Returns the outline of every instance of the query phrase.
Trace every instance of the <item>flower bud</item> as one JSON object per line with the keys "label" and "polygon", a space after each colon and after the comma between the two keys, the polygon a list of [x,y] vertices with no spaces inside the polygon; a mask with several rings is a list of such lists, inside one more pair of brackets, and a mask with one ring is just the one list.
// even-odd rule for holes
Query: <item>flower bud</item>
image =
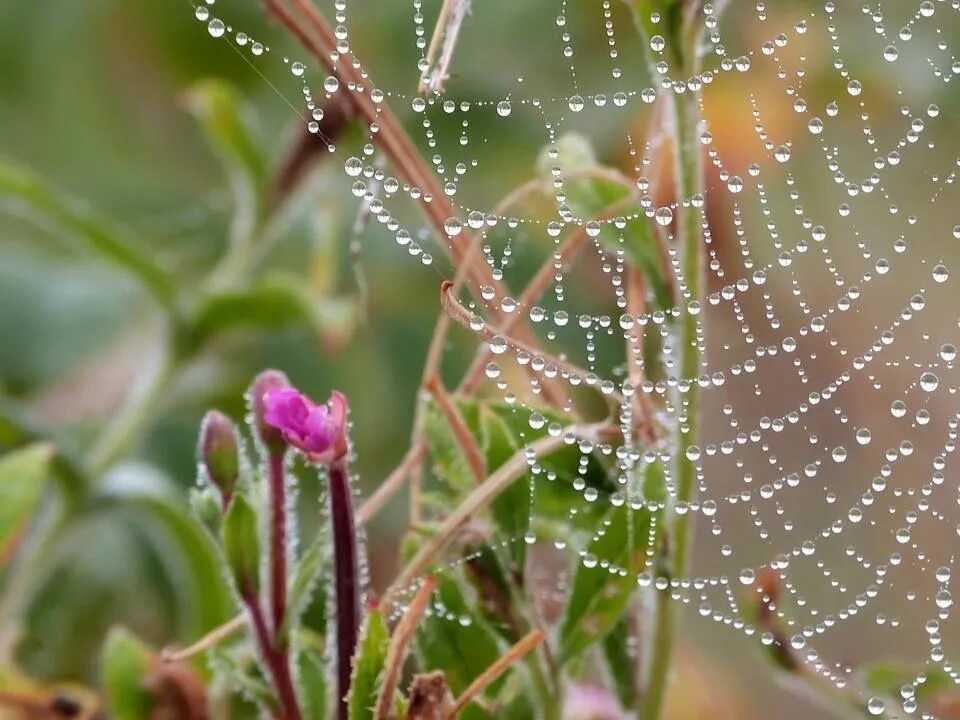
{"label": "flower bud", "polygon": [[226,415],[213,409],[207,413],[202,422],[200,438],[200,458],[209,479],[219,490],[223,498],[225,508],[236,487],[239,475],[239,442],[235,425]]}
{"label": "flower bud", "polygon": [[281,430],[266,421],[266,396],[273,391],[291,386],[289,380],[285,374],[276,370],[266,370],[258,375],[252,384],[248,400],[254,423],[255,430],[262,443],[271,454],[283,453],[288,445]]}

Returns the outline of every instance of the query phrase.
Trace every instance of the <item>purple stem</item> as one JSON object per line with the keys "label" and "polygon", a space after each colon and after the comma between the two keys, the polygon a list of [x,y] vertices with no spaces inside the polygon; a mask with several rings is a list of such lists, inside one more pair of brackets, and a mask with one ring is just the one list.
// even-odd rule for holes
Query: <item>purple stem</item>
{"label": "purple stem", "polygon": [[257,644],[274,683],[280,703],[280,720],[303,720],[299,706],[293,681],[287,652],[276,647],[271,637],[257,593],[251,588],[247,587],[242,590],[241,597],[249,611]]}
{"label": "purple stem", "polygon": [[333,462],[329,468],[329,493],[335,568],[335,589],[337,648],[338,720],[347,720],[348,714],[347,696],[350,688],[353,658],[358,639],[360,620],[360,590],[356,528],[348,471],[345,457]]}
{"label": "purple stem", "polygon": [[285,456],[285,452],[271,452],[268,461],[270,503],[271,511],[270,601],[275,642],[279,650],[286,643],[280,635],[284,621],[286,606],[287,572],[287,542]]}

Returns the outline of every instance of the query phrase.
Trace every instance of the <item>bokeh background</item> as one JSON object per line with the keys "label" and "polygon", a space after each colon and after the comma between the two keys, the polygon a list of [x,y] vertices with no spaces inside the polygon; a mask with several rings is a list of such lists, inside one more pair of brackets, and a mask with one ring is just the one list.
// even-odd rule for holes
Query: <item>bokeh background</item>
{"label": "bokeh background", "polygon": [[[863,249],[894,258],[893,243],[902,235],[909,248],[894,280],[834,326],[848,350],[811,340],[810,387],[774,387],[793,370],[779,364],[709,394],[706,435],[720,439],[730,431],[720,407],[729,402],[754,421],[800,403],[809,391],[843,374],[930,276],[929,261],[960,262],[955,174],[960,96],[943,42],[955,48],[960,24],[946,2],[937,3],[937,18],[919,24],[895,64],[881,59],[883,48],[916,13],[916,3],[885,3],[885,40],[856,3],[841,3],[832,40],[819,2],[778,0],[758,14],[755,3],[731,0],[720,27],[732,56],[753,52],[751,69],[727,74],[704,91],[708,121],[726,169],[746,177],[749,163],[762,162],[770,205],[785,225],[796,204],[786,180],[790,172],[807,213],[830,228],[829,255],[841,274],[864,272]],[[217,0],[216,12],[272,49],[255,62],[211,37],[187,0],[156,2],[109,0],[0,1],[0,157],[113,219],[144,252],[174,270],[178,289],[187,296],[202,283],[226,245],[234,210],[229,176],[197,117],[198,84],[214,79],[235,90],[270,174],[280,167],[302,134],[303,95],[282,58],[301,54],[255,3]],[[195,448],[199,418],[212,406],[242,417],[245,385],[262,367],[278,367],[317,398],[338,387],[351,398],[360,489],[366,495],[390,472],[407,448],[420,373],[438,308],[437,285],[454,272],[427,233],[420,243],[436,258],[429,267],[412,257],[374,220],[359,237],[359,260],[349,244],[358,206],[342,165],[366,140],[355,128],[339,138],[337,152],[314,157],[288,225],[264,259],[265,271],[293,278],[323,311],[312,322],[227,331],[181,369],[160,394],[108,480],[127,488],[150,485],[182,507],[196,479]],[[155,360],[164,330],[154,303],[137,283],[56,227],[40,225],[16,202],[0,197],[0,392],[6,413],[23,423],[0,438],[7,447],[22,443],[26,427],[55,439],[62,453],[80,462]],[[488,103],[471,114],[467,157],[483,158],[455,199],[470,208],[488,208],[512,187],[535,176],[537,156],[546,142],[543,115],[517,103],[508,123],[497,118],[491,107],[506,96],[566,100],[576,84],[584,94],[639,89],[649,84],[636,36],[621,4],[568,0],[564,13],[574,49],[575,81],[558,36],[559,3],[539,1],[476,6],[465,27],[449,84],[450,97]],[[38,681],[93,681],[99,644],[110,625],[124,623],[157,645],[187,641],[218,609],[197,610],[199,587],[182,587],[183,562],[172,561],[146,521],[118,505],[79,520],[42,569],[5,570],[3,590],[22,622],[0,649],[8,673],[25,673]],[[856,501],[882,464],[882,451],[906,438],[904,426],[889,422],[889,404],[914,383],[926,351],[956,339],[958,293],[950,282],[929,296],[922,320],[898,336],[899,363],[877,363],[876,377],[850,382],[840,411],[804,421],[823,447],[849,444],[851,429],[875,421],[870,448],[824,470],[811,490],[781,500],[805,538]],[[750,639],[690,612],[680,659],[687,690],[672,712],[674,717],[809,717],[821,713],[809,699],[783,690]],[[409,104],[418,76],[413,3],[378,0],[347,7],[352,45],[422,146],[425,135]],[[807,115],[795,112],[789,87],[798,87],[814,115],[839,98],[842,112],[830,125],[829,144],[856,183],[869,176],[876,148],[864,140],[867,125],[885,155],[909,129],[900,107],[941,109],[919,142],[906,145],[904,166],[851,222],[839,217],[837,207],[851,200],[835,181],[821,140],[806,132]],[[651,106],[632,101],[624,110],[597,109],[564,119],[561,129],[586,131],[602,161],[632,172],[627,135],[642,143]],[[825,642],[829,658],[850,663],[889,653],[924,657],[927,639],[878,630],[871,611],[867,621],[852,620]],[[762,293],[750,291],[741,298],[742,317],[719,311],[712,315],[708,340],[718,369],[747,361],[753,348],[740,345],[742,325],[752,324],[761,342],[773,342]],[[907,587],[929,595],[929,572],[957,548],[956,521],[930,525],[917,542],[926,561],[907,551],[905,585],[882,599],[884,614],[913,614]],[[698,536],[698,570],[710,576],[770,561],[771,543],[760,542],[748,513],[729,517],[722,542],[738,549],[735,560],[722,559],[706,523]],[[406,506],[401,494],[369,528],[374,589],[392,578]],[[727,193],[710,197],[714,249],[733,279],[742,276],[742,249]],[[851,530],[819,557],[844,573],[845,545],[886,552],[899,520],[881,518],[862,536]],[[759,205],[743,207],[747,247],[763,263],[776,258]],[[806,300],[836,299],[836,279],[819,264],[796,267]],[[549,248],[541,232],[520,227],[510,242],[518,264],[534,266]],[[940,393],[911,402],[911,416],[924,405],[942,425],[954,410],[950,368],[943,368]],[[756,50],[806,19],[808,37],[777,52],[788,79]],[[593,301],[602,275],[583,270],[568,283],[569,310]],[[709,491],[719,499],[743,489],[743,468],[728,472],[707,463]],[[902,481],[904,493],[922,488],[941,437],[916,442],[917,475]],[[768,135],[793,142],[788,169],[778,169],[756,134],[754,107]],[[836,58],[864,85],[867,120],[847,95]],[[455,146],[461,120],[432,112],[433,127],[443,147]],[[455,332],[445,367],[452,374],[471,354],[476,342]],[[801,434],[776,450],[782,463],[800,465],[810,453]],[[773,273],[765,289],[782,308],[792,296],[791,276]],[[826,609],[849,598],[811,583],[810,603]],[[810,320],[796,309],[784,313],[781,337]],[[610,8],[619,58],[610,59],[603,9]],[[428,35],[439,3],[421,3]],[[783,532],[776,501],[760,511]],[[744,452],[761,485],[764,460]],[[548,217],[548,202],[523,209],[532,217]],[[318,92],[324,74],[311,66],[306,75]],[[788,247],[800,239],[795,228],[783,231]],[[936,58],[945,72],[936,78],[928,58]],[[396,208],[418,228],[414,211]],[[30,587],[15,595],[13,579]]]}

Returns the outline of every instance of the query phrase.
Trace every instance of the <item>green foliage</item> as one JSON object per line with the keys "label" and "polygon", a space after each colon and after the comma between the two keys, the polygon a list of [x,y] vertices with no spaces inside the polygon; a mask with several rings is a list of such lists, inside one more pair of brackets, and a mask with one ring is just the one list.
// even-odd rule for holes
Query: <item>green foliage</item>
{"label": "green foliage", "polygon": [[239,653],[230,649],[219,647],[215,647],[208,653],[209,663],[215,675],[225,681],[231,690],[238,692],[274,713],[278,710],[276,700],[268,683],[253,660],[253,656],[248,653],[246,657],[241,657]]}
{"label": "green foliage", "polygon": [[285,635],[289,633],[291,624],[297,622],[306,609],[317,586],[321,579],[321,572],[326,561],[330,556],[331,550],[329,538],[326,533],[319,533],[316,537],[302,553],[297,563],[288,594],[288,611],[286,619],[287,626],[284,630]]}
{"label": "green foliage", "polygon": [[32,172],[9,161],[0,161],[0,197],[11,201],[39,225],[66,232],[84,243],[89,252],[126,271],[150,291],[160,304],[175,312],[175,287],[170,274],[142,247],[129,238],[125,232],[115,227],[113,223],[79,201],[61,194]]}
{"label": "green foliage", "polygon": [[348,696],[349,720],[372,720],[374,707],[379,689],[380,677],[384,667],[390,636],[383,613],[376,609],[372,609],[367,613],[355,656],[350,692]]}
{"label": "green foliage", "polygon": [[645,507],[634,509],[627,502],[618,507],[611,508],[578,564],[560,632],[559,661],[567,662],[577,657],[591,644],[604,638],[618,623],[636,589],[638,574],[644,570],[648,561],[647,553],[651,546],[651,515]]}
{"label": "green foliage", "polygon": [[327,675],[322,655],[312,649],[304,648],[298,651],[297,658],[299,696],[305,720],[324,720],[327,716]]}
{"label": "green foliage", "polygon": [[261,280],[247,287],[213,292],[202,298],[192,317],[189,336],[186,340],[188,348],[199,348],[219,335],[235,329],[256,329],[271,332],[294,328],[301,328],[313,332],[321,330],[327,322],[328,317],[323,310],[325,303],[313,298],[297,278],[276,276]]}
{"label": "green foliage", "polygon": [[238,491],[233,497],[224,518],[221,530],[221,541],[226,562],[238,591],[243,595],[256,592],[260,584],[260,547],[259,530],[256,510],[244,494]]}
{"label": "green foliage", "polygon": [[603,654],[606,661],[606,668],[612,681],[612,685],[622,706],[628,708],[633,706],[641,692],[638,681],[638,677],[636,657],[636,649],[631,650],[630,644],[636,642],[635,634],[631,630],[630,623],[625,615],[618,620],[613,628],[603,639]]}
{"label": "green foliage", "polygon": [[955,689],[956,685],[952,677],[941,667],[930,665],[910,666],[900,662],[878,661],[863,666],[860,671],[864,688],[870,693],[895,698],[899,697],[902,687],[916,684],[915,698],[920,702],[927,702],[948,691]]}
{"label": "green foliage", "polygon": [[[435,611],[422,619],[417,632],[417,650],[422,671],[443,670],[448,687],[454,695],[458,695],[484,670],[500,656],[500,646],[495,635],[475,613],[472,604],[451,576],[440,577],[435,603]],[[488,717],[477,707],[472,705],[463,717]],[[502,676],[490,686],[489,692],[494,695],[503,684]]]}
{"label": "green foliage", "polygon": [[216,152],[227,169],[231,183],[244,187],[244,197],[256,202],[263,196],[268,181],[267,164],[258,139],[254,137],[251,119],[236,88],[225,82],[211,79],[198,83],[188,93],[189,107],[198,119],[210,145]]}
{"label": "green foliage", "polygon": [[[493,516],[499,528],[507,538],[511,538],[510,551],[514,572],[522,577],[525,569],[526,547],[525,537],[529,529],[533,499],[528,478],[528,482],[514,482],[494,500],[491,506]],[[486,456],[488,473],[494,472],[521,449],[519,444],[505,421],[489,408],[481,408],[481,415],[480,427],[482,435],[482,448]]]}
{"label": "green foliage", "polygon": [[151,661],[151,652],[140,640],[123,628],[114,628],[108,636],[104,648],[101,661],[103,685],[106,696],[106,701],[112,717],[116,720],[142,720],[150,716],[155,702],[143,684]]}

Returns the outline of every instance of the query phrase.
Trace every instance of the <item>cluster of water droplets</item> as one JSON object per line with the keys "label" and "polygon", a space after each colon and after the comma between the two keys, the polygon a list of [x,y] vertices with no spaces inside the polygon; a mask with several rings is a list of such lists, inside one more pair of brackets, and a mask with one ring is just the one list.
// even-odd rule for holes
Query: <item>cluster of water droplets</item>
{"label": "cluster of water droplets", "polygon": [[[770,645],[781,627],[796,658],[839,690],[860,693],[870,715],[927,718],[917,694],[933,671],[960,681],[945,638],[957,634],[952,614],[955,549],[960,546],[960,487],[956,454],[960,412],[957,394],[958,298],[950,263],[960,257],[960,217],[956,216],[960,147],[947,141],[957,124],[934,100],[960,73],[954,42],[960,23],[959,0],[852,4],[829,0],[784,20],[769,3],[734,2],[727,11],[732,23],[749,22],[763,35],[734,52],[711,3],[704,3],[704,69],[693,77],[676,77],[664,34],[650,36],[654,77],[621,66],[620,45],[638,41],[633,28],[616,22],[610,0],[593,8],[605,34],[615,93],[591,93],[577,78],[577,37],[564,0],[549,35],[557,45],[557,71],[569,73],[570,95],[544,98],[523,93],[522,77],[497,99],[475,99],[449,94],[416,95],[416,78],[429,68],[425,57],[434,14],[413,0],[414,41],[420,54],[409,88],[345,87],[331,74],[311,88],[315,68],[296,58],[282,58],[289,73],[303,83],[304,119],[311,132],[319,132],[325,105],[338,92],[367,93],[374,104],[408,110],[444,194],[457,212],[443,223],[441,246],[472,242],[475,237],[497,287],[485,284],[472,308],[474,330],[494,327],[484,376],[538,429],[559,437],[565,431],[528,401],[552,382],[621,399],[619,418],[628,427],[642,397],[648,400],[666,437],[687,423],[685,398],[693,385],[703,392],[701,438],[685,454],[697,469],[697,494],[690,503],[679,501],[669,439],[655,446],[564,437],[581,450],[581,473],[573,481],[586,506],[605,501],[581,478],[593,453],[611,461],[624,488],[609,503],[656,509],[634,482],[649,464],[664,460],[670,509],[700,521],[694,575],[667,579],[648,569],[636,574],[639,586],[666,589],[693,614]],[[634,113],[659,99],[699,92],[708,119],[716,95],[737,103],[743,118],[734,144],[704,122],[699,131],[708,174],[706,192],[658,206],[651,196],[659,139],[626,137],[638,202],[613,217],[579,217],[566,205],[569,180],[560,166],[564,128],[589,112]],[[483,142],[496,142],[496,122],[510,123],[520,112],[540,118],[557,216],[523,215],[523,199],[509,198],[496,208],[473,207],[460,186],[483,162]],[[435,202],[424,189],[399,180],[381,158],[374,125],[359,154],[340,158],[355,193],[406,252],[430,266],[438,240],[428,228],[402,222],[399,199]],[[648,223],[660,239],[677,287],[676,306],[628,313],[626,252],[602,241],[607,232],[621,237],[637,222]],[[872,696],[861,687],[849,648],[867,636],[868,653],[914,661],[918,675],[894,697]],[[703,300],[689,296],[675,232],[677,216],[693,207],[702,224],[708,283]],[[507,292],[519,242],[549,248],[544,259],[553,271],[544,294],[526,301]],[[194,8],[210,35],[256,57],[270,49],[216,17],[213,0]],[[610,363],[610,348],[636,344],[640,332],[661,338],[663,374],[657,378],[638,355]],[[682,377],[677,326],[692,315],[698,323],[702,363],[697,377]],[[574,293],[564,244],[579,231],[587,247],[573,265],[592,264],[600,269],[599,287]],[[585,567],[621,575],[629,571],[587,550],[592,537],[550,540],[559,550],[574,550]],[[496,325],[517,316],[536,330],[547,353],[522,347]],[[339,54],[350,52],[346,0],[336,0],[334,17]],[[528,457],[532,487],[555,478],[532,452]],[[766,627],[750,619],[745,606],[763,601],[776,619]],[[617,306],[614,316],[573,302],[591,294]],[[807,81],[837,86],[825,104],[822,88],[807,89]],[[470,621],[438,606],[436,612],[460,623]],[[533,531],[513,542],[538,543]],[[440,125],[455,138],[437,137]]]}

